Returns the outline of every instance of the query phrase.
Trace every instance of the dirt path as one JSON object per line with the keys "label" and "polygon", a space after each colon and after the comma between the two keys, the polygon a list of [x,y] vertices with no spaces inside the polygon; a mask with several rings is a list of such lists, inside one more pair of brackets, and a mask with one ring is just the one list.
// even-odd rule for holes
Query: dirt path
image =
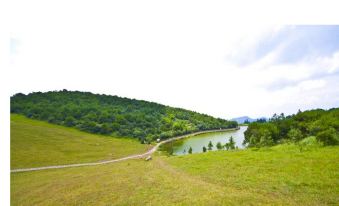
{"label": "dirt path", "polygon": [[[117,159],[111,160],[94,162],[90,163],[86,163],[72,164],[62,165],[48,166],[31,168],[15,169],[11,170],[11,173],[22,172],[34,171],[52,169],[68,168],[73,167],[92,166],[106,164],[123,161],[126,160],[131,159],[144,158],[151,155],[152,154],[159,148],[159,146],[165,143],[180,139],[186,138],[191,136],[195,136],[200,134],[207,133],[224,131],[228,131],[235,130],[234,128],[230,129],[212,130],[202,131],[198,132],[180,136],[172,138],[162,141],[158,143],[153,147],[145,153],[141,154],[132,155]],[[239,126],[238,128],[235,129],[239,129]]]}

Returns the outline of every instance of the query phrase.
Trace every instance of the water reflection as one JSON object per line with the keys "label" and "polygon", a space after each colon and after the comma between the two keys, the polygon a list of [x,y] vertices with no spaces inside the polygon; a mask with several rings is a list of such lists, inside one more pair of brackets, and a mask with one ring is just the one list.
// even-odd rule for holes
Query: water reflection
{"label": "water reflection", "polygon": [[229,143],[229,138],[232,136],[235,142],[236,147],[241,148],[245,148],[242,144],[244,139],[244,132],[246,131],[247,127],[248,126],[241,126],[239,130],[230,131],[222,132],[217,132],[202,134],[184,139],[168,143],[162,146],[162,150],[166,151],[171,154],[171,153],[175,155],[180,155],[187,154],[189,150],[190,146],[192,149],[192,153],[203,153],[203,149],[204,145],[207,149],[210,141],[211,141],[213,145],[212,150],[218,150],[216,146],[219,141],[222,145],[225,145],[228,141]]}

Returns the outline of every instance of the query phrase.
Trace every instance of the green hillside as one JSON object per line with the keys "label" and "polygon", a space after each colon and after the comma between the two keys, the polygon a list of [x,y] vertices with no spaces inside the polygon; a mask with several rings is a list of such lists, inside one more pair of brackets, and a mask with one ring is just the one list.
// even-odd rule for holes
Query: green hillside
{"label": "green hillside", "polygon": [[317,141],[321,142],[324,145],[339,145],[339,108],[333,108],[328,110],[318,109],[301,112],[285,117],[283,113],[279,115],[274,114],[269,122],[264,121],[260,122],[251,123],[245,133],[245,138],[244,143],[248,144],[249,147],[257,147],[270,146],[281,143],[288,142],[296,142],[302,149],[302,141],[310,137],[315,137]]}
{"label": "green hillside", "polygon": [[336,205],[339,201],[339,146],[310,148],[302,152],[299,151],[298,147],[292,144],[257,150],[227,151],[210,152],[183,156],[168,156],[156,155],[152,161],[147,162],[143,160],[132,160],[106,165],[78,168],[69,168],[63,169],[11,174],[11,205],[141,205],[280,205]]}
{"label": "green hillside", "polygon": [[158,138],[164,139],[170,137],[202,130],[225,128],[233,128],[237,126],[236,122],[221,119],[183,109],[166,106],[150,102],[113,96],[94,94],[87,92],[70,91],[64,90],[43,93],[39,92],[33,93],[26,95],[20,93],[11,97],[11,112],[24,115],[30,118],[47,121],[51,123],[62,125],[75,128],[92,133],[120,136],[126,136],[138,138],[142,142],[150,142]]}
{"label": "green hillside", "polygon": [[11,114],[11,150],[11,169],[44,166],[87,162],[111,159],[114,159],[132,154],[137,154],[146,151],[149,146],[141,144],[134,139],[128,138],[118,138],[91,134],[79,131],[75,129],[69,128],[27,118],[21,115]]}
{"label": "green hillside", "polygon": [[[245,133],[245,141],[250,147],[242,150],[220,151],[169,157],[165,152],[158,151],[152,155],[153,160],[134,159],[103,165],[44,170],[31,172],[11,173],[11,205],[160,205],[164,206],[169,205],[336,205],[339,201],[339,147],[336,142],[338,137],[338,109],[304,111],[292,116],[276,115],[267,122],[251,123]],[[164,138],[205,129],[236,127],[236,123],[181,109],[173,108],[149,102],[89,93],[61,91],[62,92],[33,93],[29,95],[17,94],[11,98],[11,169],[98,161],[117,158],[146,151],[151,145],[139,143],[138,139],[142,141],[149,141],[159,137]]]}

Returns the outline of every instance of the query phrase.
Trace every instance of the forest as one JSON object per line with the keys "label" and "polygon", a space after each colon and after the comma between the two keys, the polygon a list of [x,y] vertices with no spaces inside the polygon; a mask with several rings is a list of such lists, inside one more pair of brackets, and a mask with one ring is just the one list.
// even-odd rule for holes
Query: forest
{"label": "forest", "polygon": [[11,113],[21,114],[29,118],[47,121],[50,123],[76,128],[83,131],[99,134],[138,138],[143,143],[148,143],[158,138],[163,139],[179,135],[186,134],[198,131],[223,128],[234,128],[238,126],[237,122],[222,119],[179,108],[175,108],[151,102],[101,94],[95,94],[88,92],[73,91],[61,90],[63,91],[37,92],[31,93],[27,95],[20,93],[13,95],[10,100],[11,108]]}
{"label": "forest", "polygon": [[328,110],[318,109],[301,112],[300,110],[295,114],[286,117],[282,112],[280,115],[275,114],[267,121],[262,121],[250,123],[245,134],[244,144],[250,147],[255,147],[270,146],[281,143],[292,142],[299,143],[307,139],[315,139],[323,145],[339,145],[339,108],[333,108]]}

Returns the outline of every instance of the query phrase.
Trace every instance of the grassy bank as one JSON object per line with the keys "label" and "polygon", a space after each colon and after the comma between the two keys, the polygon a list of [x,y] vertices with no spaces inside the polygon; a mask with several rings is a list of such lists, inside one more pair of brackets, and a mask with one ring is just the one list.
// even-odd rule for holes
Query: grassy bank
{"label": "grassy bank", "polygon": [[257,150],[231,151],[212,152],[204,154],[181,156],[166,158],[166,160],[169,164],[186,173],[193,176],[198,176],[207,182],[227,188],[230,187],[237,190],[251,192],[252,198],[262,196],[259,202],[264,203],[287,205],[336,205],[339,201],[339,146],[333,147],[311,148],[301,153],[298,147],[291,145],[280,145],[275,147]]}
{"label": "grassy bank", "polygon": [[130,160],[113,164],[90,167],[74,168],[11,174],[11,197],[12,205],[336,205],[339,201],[339,147],[328,147],[314,148],[300,152],[298,147],[292,145],[288,146],[284,145],[267,149],[236,151],[222,151],[182,156],[169,157],[157,154],[152,161],[147,162],[143,160]]}
{"label": "grassy bank", "polygon": [[110,136],[95,135],[79,131],[75,129],[55,125],[40,121],[29,119],[20,115],[12,114],[11,117],[11,169],[43,166],[65,164],[88,162],[102,160],[113,159],[143,152],[147,150],[149,146],[141,144],[136,139],[108,137]]}

